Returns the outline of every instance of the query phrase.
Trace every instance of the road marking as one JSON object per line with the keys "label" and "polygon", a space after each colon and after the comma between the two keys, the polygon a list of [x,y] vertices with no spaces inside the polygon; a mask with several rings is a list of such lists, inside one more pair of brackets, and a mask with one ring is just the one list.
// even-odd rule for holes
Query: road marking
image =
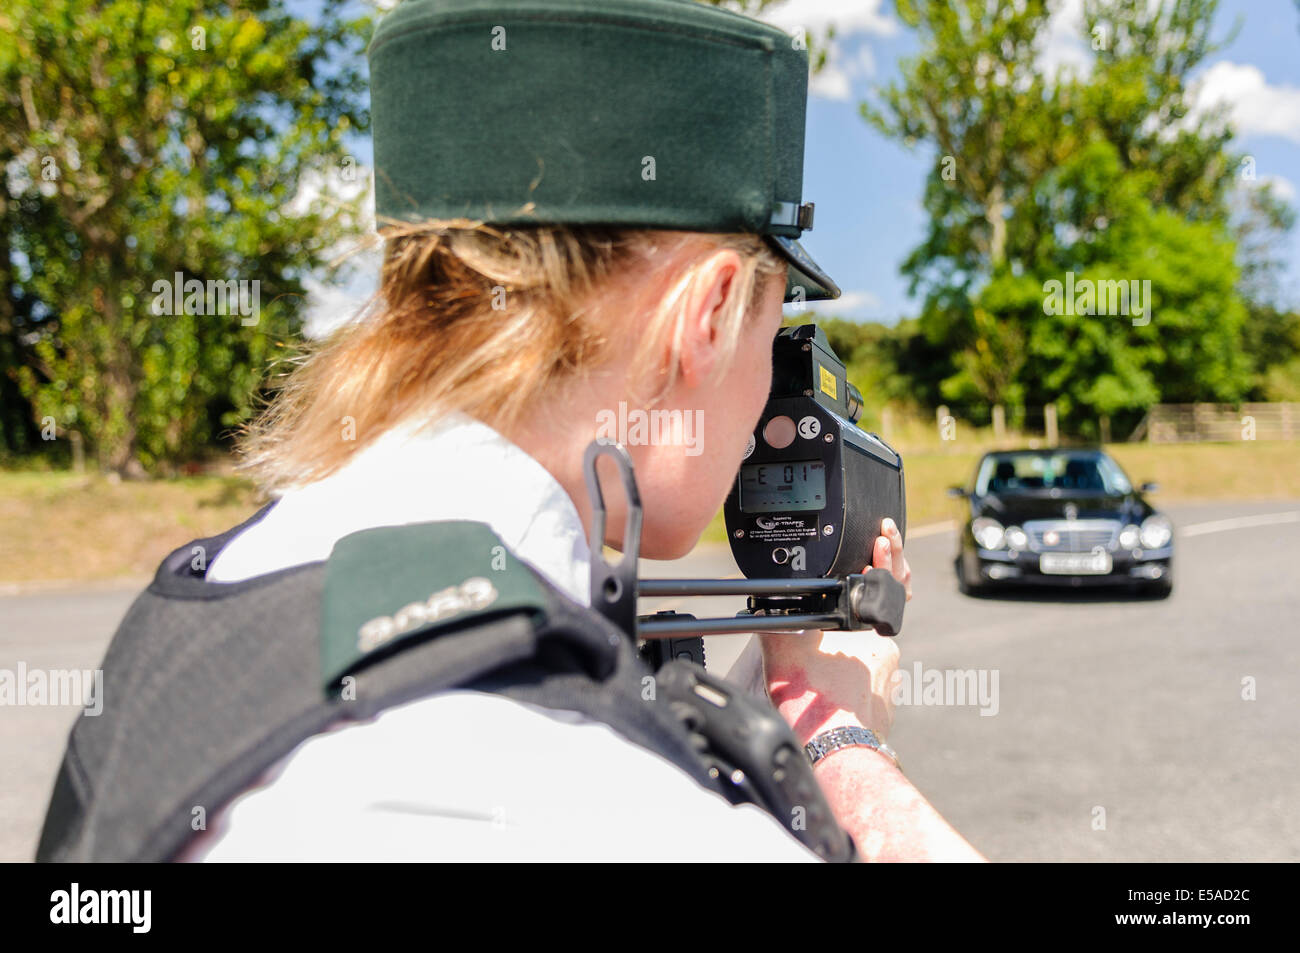
{"label": "road marking", "polygon": [[1185,527],[1178,533],[1182,537],[1192,537],[1216,532],[1269,525],[1300,522],[1300,510],[1241,517],[1200,523]]}

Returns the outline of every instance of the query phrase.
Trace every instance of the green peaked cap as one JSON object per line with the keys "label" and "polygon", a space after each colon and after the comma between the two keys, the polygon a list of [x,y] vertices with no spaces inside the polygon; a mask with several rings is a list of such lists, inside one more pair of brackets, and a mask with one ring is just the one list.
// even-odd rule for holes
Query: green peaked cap
{"label": "green peaked cap", "polygon": [[802,43],[771,25],[689,0],[407,0],[380,21],[369,48],[377,219],[382,222],[464,218],[506,225],[546,223],[762,234],[790,265],[786,300],[837,298],[840,290],[796,240],[812,223],[812,204],[803,204],[802,185],[808,58]]}

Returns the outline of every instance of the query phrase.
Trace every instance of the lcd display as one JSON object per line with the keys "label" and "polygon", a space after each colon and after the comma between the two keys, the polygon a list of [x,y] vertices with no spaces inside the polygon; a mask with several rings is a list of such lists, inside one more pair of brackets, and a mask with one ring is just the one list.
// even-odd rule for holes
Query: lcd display
{"label": "lcd display", "polygon": [[790,462],[748,464],[741,467],[739,503],[740,511],[748,513],[818,511],[826,506],[825,464],[820,461],[794,461]]}

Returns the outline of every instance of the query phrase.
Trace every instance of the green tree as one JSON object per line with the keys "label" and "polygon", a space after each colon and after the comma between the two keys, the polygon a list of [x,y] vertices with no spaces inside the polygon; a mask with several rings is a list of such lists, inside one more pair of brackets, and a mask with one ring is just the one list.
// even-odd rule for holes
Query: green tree
{"label": "green tree", "polygon": [[[889,136],[934,147],[935,157],[926,185],[927,235],[902,266],[914,292],[924,295],[920,325],[929,343],[957,353],[939,387],[945,399],[1057,401],[1064,413],[1078,411],[1080,424],[1100,414],[1133,416],[1154,400],[1237,399],[1246,394],[1252,380],[1241,337],[1246,307],[1241,294],[1237,236],[1228,215],[1237,161],[1222,117],[1192,114],[1186,78],[1216,47],[1209,36],[1216,0],[1171,0],[1148,4],[1087,0],[1083,41],[1092,49],[1089,70],[1048,74],[1041,63],[1041,43],[1050,9],[1046,2],[904,0],[898,15],[918,33],[922,49],[875,105],[863,104],[863,116]],[[1049,282],[1066,280],[1083,284],[1149,280],[1152,298],[1141,315],[1082,314],[1048,305]]]}
{"label": "green tree", "polygon": [[[11,291],[0,317],[0,340],[21,341],[21,351],[0,358],[22,362],[9,376],[20,383],[37,416],[83,432],[104,467],[124,473],[189,458],[247,415],[273,349],[298,328],[305,278],[351,225],[354,210],[318,187],[357,167],[343,146],[346,135],[368,125],[359,65],[369,20],[343,16],[343,0],[324,0],[311,24],[291,14],[282,0],[207,3],[202,0],[13,0],[0,15],[0,157],[10,156],[5,200],[17,211],[4,216],[5,268]],[[257,282],[260,311],[251,314],[253,285],[245,285],[244,313],[216,297],[189,298],[186,314],[158,314],[159,286],[177,276],[201,282]]]}
{"label": "green tree", "polygon": [[[0,455],[30,453],[39,446],[40,436],[32,406],[18,381],[18,370],[32,359],[25,337],[32,324],[33,299],[17,277],[13,238],[20,227],[39,228],[48,226],[39,220],[49,212],[40,203],[28,202],[25,207],[19,198],[12,197],[0,180]],[[10,143],[0,140],[0,169],[9,169],[17,157]]]}

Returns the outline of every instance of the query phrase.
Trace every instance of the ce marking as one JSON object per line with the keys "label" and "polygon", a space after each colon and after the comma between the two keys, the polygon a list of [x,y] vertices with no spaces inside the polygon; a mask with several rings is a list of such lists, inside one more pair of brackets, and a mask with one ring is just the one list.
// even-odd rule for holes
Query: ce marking
{"label": "ce marking", "polygon": [[798,426],[798,433],[805,439],[814,439],[820,434],[821,428],[820,420],[814,415],[807,415],[800,420]]}

